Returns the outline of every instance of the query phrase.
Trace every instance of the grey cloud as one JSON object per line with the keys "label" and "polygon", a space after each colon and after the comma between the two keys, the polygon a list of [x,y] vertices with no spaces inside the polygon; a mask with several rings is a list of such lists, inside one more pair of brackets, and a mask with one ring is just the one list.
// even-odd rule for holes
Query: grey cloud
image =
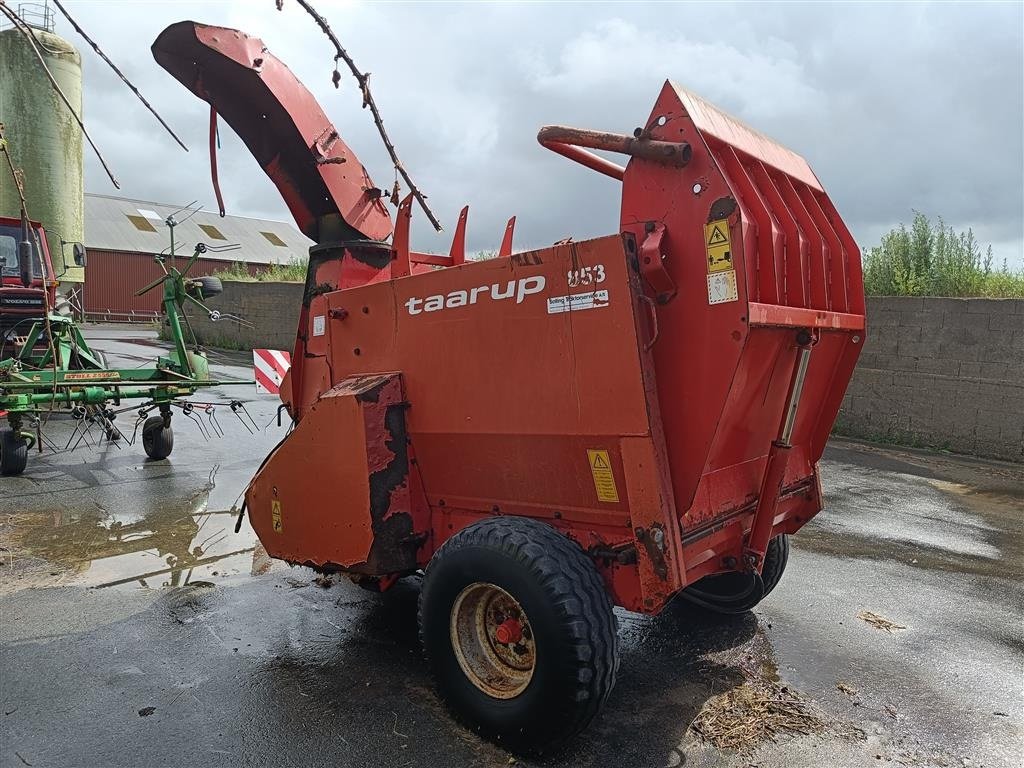
{"label": "grey cloud", "polygon": [[[1023,13],[1021,4],[765,4],[364,5],[321,1],[318,5],[361,66],[370,71],[386,124],[407,166],[449,229],[463,203],[470,202],[470,248],[496,248],[507,216],[517,214],[517,244],[543,245],[570,234],[583,237],[615,231],[618,214],[618,184],[547,153],[535,141],[536,130],[545,123],[563,123],[628,132],[645,119],[664,79],[675,79],[807,157],[862,245],[872,245],[883,231],[918,209],[974,231],[1013,263],[1022,263],[1024,91],[1022,48]],[[85,46],[87,123],[121,179],[124,195],[173,201],[212,200],[206,151],[206,109],[154,64],[147,48],[163,26],[184,18],[236,27],[259,36],[310,87],[381,186],[390,186],[394,173],[349,77],[339,93],[330,85],[331,51],[326,41],[293,2],[279,15],[271,0],[242,2],[126,4],[106,2],[72,3],[73,11],[189,143],[192,152],[182,153]],[[219,167],[229,209],[236,214],[288,218],[277,192],[225,125]],[[421,214],[413,220],[417,247],[445,250],[448,236],[435,236]],[[94,192],[112,191],[92,159],[88,160],[87,187]]]}

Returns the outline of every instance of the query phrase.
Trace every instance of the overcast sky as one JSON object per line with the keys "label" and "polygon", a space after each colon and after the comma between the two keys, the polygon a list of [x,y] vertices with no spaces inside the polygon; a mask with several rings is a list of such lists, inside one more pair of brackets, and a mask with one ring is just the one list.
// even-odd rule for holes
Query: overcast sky
{"label": "overcast sky", "polygon": [[[369,4],[316,0],[358,66],[373,73],[373,91],[401,158],[450,233],[461,205],[470,202],[469,249],[496,249],[507,217],[517,214],[516,247],[547,245],[569,234],[579,239],[617,230],[619,184],[543,150],[534,140],[539,126],[559,123],[627,133],[644,121],[666,77],[686,86],[806,157],[862,246],[875,245],[883,232],[918,210],[974,232],[1014,265],[1024,265],[1024,142],[1023,3],[820,4]],[[346,75],[339,92],[331,86],[333,48],[294,1],[286,0],[279,14],[273,0],[192,3],[70,0],[69,9],[182,136],[192,151],[184,153],[61,18],[57,29],[84,53],[86,122],[119,179],[125,196],[180,204],[197,198],[214,209],[206,147],[208,108],[154,63],[148,47],[165,26],[183,19],[234,27],[259,37],[316,95],[340,132],[383,188],[393,183],[393,171],[352,79]],[[220,177],[229,213],[283,219],[289,216],[275,188],[227,126],[223,126]],[[418,210],[414,215],[414,246],[426,250],[446,250],[449,234],[437,237]],[[87,191],[117,194],[93,157],[87,156]]]}

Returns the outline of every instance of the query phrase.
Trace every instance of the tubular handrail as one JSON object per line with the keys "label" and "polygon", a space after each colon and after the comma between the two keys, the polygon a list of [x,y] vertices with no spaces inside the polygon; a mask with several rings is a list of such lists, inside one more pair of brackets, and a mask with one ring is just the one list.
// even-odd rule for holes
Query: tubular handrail
{"label": "tubular handrail", "polygon": [[670,142],[655,140],[642,136],[633,136],[560,126],[545,126],[538,133],[538,142],[546,148],[605,175],[622,180],[625,168],[587,150],[594,149],[618,153],[676,167],[686,167],[692,156],[692,147],[686,142]]}

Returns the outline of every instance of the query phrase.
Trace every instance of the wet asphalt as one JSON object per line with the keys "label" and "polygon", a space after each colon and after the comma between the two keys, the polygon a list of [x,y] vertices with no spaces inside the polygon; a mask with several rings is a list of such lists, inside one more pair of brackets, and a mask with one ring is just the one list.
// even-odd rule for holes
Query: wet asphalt
{"label": "wet asphalt", "polygon": [[[196,410],[202,426],[175,417],[175,450],[168,461],[147,461],[139,443],[129,445],[136,417],[129,411],[117,419],[126,439],[109,446],[67,419],[53,418],[46,434],[58,448],[81,437],[76,451],[32,455],[25,476],[0,480],[0,766],[502,766],[510,764],[556,766],[1019,766],[1024,749],[1024,467],[833,440],[821,467],[828,508],[795,537],[788,571],[776,591],[751,613],[722,619],[676,603],[658,618],[619,613],[622,666],[608,706],[587,731],[563,751],[537,762],[516,758],[453,722],[436,698],[420,656],[415,623],[416,580],[377,595],[266,559],[246,523],[236,535],[233,505],[261,459],[284,434],[274,421],[276,397],[255,395],[250,383],[200,393],[213,411]],[[813,717],[807,731],[751,740],[740,750],[720,749],[690,726],[698,714],[757,678],[801,700]],[[144,365],[158,349],[153,334],[143,329],[97,327],[87,335],[118,366]],[[246,353],[211,353],[214,375],[237,380],[249,376]],[[246,401],[248,426],[228,408],[234,399]],[[858,617],[873,615],[893,623],[886,631]]]}

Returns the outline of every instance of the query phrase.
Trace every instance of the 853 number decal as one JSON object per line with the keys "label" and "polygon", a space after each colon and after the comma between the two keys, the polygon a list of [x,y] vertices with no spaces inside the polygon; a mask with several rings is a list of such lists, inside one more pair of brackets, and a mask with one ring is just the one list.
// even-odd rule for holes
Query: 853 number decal
{"label": "853 number decal", "polygon": [[604,282],[606,278],[605,269],[603,265],[599,264],[568,271],[567,275],[569,288],[574,288],[579,286],[594,285]]}

